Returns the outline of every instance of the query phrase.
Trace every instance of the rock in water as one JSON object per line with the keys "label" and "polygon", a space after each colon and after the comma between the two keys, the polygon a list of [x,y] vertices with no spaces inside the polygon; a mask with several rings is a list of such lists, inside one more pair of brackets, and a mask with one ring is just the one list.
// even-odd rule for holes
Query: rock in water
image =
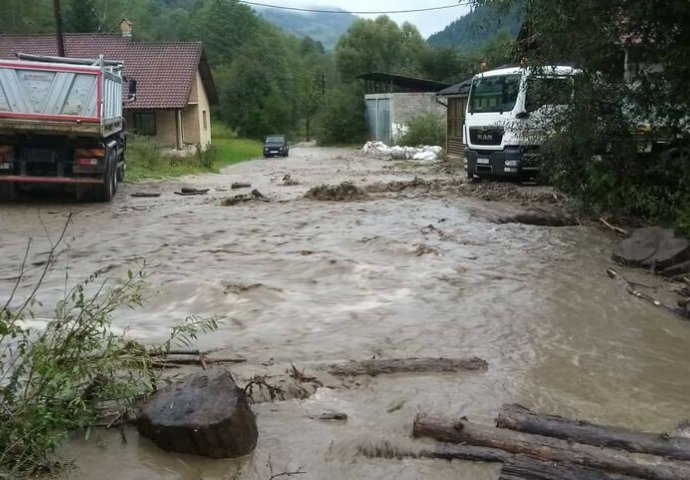
{"label": "rock in water", "polygon": [[205,456],[215,458],[233,458],[245,455],[253,451],[256,445],[258,434],[255,418],[243,391],[237,387],[230,373],[219,369],[212,369],[188,377],[154,394],[143,408],[138,424],[139,433],[149,438],[161,448],[167,451]]}
{"label": "rock in water", "polygon": [[676,237],[673,230],[656,227],[636,229],[630,237],[621,241],[615,249],[613,255],[614,260],[624,265],[659,269],[663,269],[688,259],[690,255],[690,246],[686,239]]}

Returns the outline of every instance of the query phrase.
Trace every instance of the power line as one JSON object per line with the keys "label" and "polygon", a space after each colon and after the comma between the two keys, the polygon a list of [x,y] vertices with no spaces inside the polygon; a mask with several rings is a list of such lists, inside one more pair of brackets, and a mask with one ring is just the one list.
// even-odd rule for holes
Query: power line
{"label": "power line", "polygon": [[470,5],[471,1],[460,1],[454,4],[441,6],[416,9],[401,10],[381,11],[356,11],[334,10],[311,9],[307,8],[292,7],[255,2],[246,0],[237,0],[241,3],[249,5],[285,10],[316,13],[339,14],[382,14],[413,13],[447,9]]}

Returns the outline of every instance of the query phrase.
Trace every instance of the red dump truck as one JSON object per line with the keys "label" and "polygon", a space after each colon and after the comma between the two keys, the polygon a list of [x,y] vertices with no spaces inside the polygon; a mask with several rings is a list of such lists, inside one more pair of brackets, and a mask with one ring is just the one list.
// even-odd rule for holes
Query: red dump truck
{"label": "red dump truck", "polygon": [[0,199],[14,199],[19,189],[41,189],[51,184],[72,187],[79,200],[110,201],[116,193],[118,183],[124,179],[126,138],[122,104],[136,97],[136,81],[129,81],[129,100],[123,100],[123,77],[121,64],[100,58],[95,60],[37,56],[18,54],[18,61],[0,60]]}

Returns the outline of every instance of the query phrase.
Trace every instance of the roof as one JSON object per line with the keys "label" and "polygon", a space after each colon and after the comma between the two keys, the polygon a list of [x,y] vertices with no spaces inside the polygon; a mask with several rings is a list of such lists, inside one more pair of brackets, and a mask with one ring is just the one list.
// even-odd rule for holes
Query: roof
{"label": "roof", "polygon": [[436,95],[448,97],[453,96],[468,96],[472,81],[472,79],[467,79],[437,92]]}
{"label": "roof", "polygon": [[[102,54],[106,60],[121,61],[124,65],[124,75],[137,80],[137,100],[125,106],[129,109],[181,109],[187,106],[191,90],[198,70],[210,101],[217,104],[217,96],[210,69],[200,42],[137,42],[117,34],[86,33],[88,34],[65,34],[65,53],[66,57],[87,58],[97,58]],[[42,55],[57,55],[57,47],[54,35],[0,35],[0,59],[16,59],[15,53],[24,53]]]}
{"label": "roof", "polygon": [[374,72],[361,75],[357,78],[368,81],[379,83],[391,84],[395,86],[400,87],[413,92],[436,92],[441,89],[448,87],[448,84],[435,81],[378,72]]}

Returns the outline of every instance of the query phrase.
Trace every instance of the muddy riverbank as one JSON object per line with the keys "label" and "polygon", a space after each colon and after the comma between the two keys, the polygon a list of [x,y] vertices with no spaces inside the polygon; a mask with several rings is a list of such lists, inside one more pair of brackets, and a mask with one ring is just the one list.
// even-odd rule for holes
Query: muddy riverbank
{"label": "muddy riverbank", "polygon": [[[422,412],[447,417],[466,415],[475,421],[491,422],[503,403],[518,402],[536,410],[651,431],[671,430],[678,421],[689,416],[690,325],[640,302],[606,276],[614,235],[595,226],[548,227],[498,222],[535,204],[550,209],[552,193],[541,187],[467,187],[435,166],[368,158],[344,149],[295,148],[288,159],[257,160],[233,166],[221,174],[141,185],[124,185],[112,205],[84,205],[58,199],[44,199],[0,206],[0,299],[9,293],[29,237],[35,238],[29,264],[38,264],[49,245],[44,228],[55,235],[71,211],[76,215],[58,268],[51,271],[40,298],[48,306],[63,294],[67,264],[73,282],[99,269],[114,277],[123,276],[137,259],[147,259],[153,291],[142,310],[118,312],[116,324],[132,336],[152,341],[163,338],[169,327],[190,314],[226,316],[219,331],[199,339],[197,346],[221,356],[244,356],[248,362],[230,367],[241,383],[256,374],[283,377],[292,363],[325,383],[309,399],[257,404],[259,443],[254,455],[233,462],[167,455],[128,429],[128,444],[121,444],[119,432],[96,432],[88,443],[76,438],[60,452],[78,465],[69,479],[269,479],[273,473],[303,469],[299,479],[387,478],[392,479],[442,478],[495,479],[497,467],[453,461],[368,459],[357,453],[359,446],[374,439],[398,440],[410,435],[413,416]],[[487,372],[399,375],[338,380],[322,372],[318,367],[341,360],[415,356],[482,357],[490,363]],[[367,195],[338,203],[303,198],[310,187],[349,181]],[[256,189],[270,201],[249,201],[223,207],[224,199]],[[182,185],[210,190],[205,196],[175,196]],[[322,421],[316,417],[329,410],[347,413],[347,421]],[[626,272],[649,283],[663,281],[640,272]],[[428,183],[424,186],[397,188],[417,177]],[[131,192],[160,192],[160,197],[133,198]],[[465,193],[468,188],[485,188],[492,197]],[[24,289],[34,281],[38,268],[29,272]],[[251,188],[230,189],[232,183],[251,183]],[[50,316],[47,307],[38,316]]]}

